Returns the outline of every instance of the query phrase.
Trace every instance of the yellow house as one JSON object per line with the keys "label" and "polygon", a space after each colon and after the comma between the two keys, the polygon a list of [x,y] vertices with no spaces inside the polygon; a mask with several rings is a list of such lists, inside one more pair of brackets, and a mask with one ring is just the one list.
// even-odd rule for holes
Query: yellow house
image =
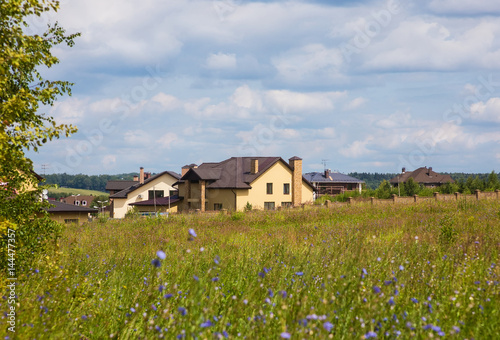
{"label": "yellow house", "polygon": [[98,212],[98,209],[93,209],[81,206],[71,204],[67,204],[62,202],[56,201],[48,201],[53,206],[47,209],[50,218],[56,222],[63,223],[67,224],[72,223],[82,224],[89,221],[90,214]]}
{"label": "yellow house", "polygon": [[178,184],[179,190],[179,195],[183,200],[179,210],[185,210],[200,209],[201,211],[226,209],[231,210],[242,210],[249,204],[255,209],[264,209],[273,210],[279,207],[285,207],[298,206],[302,204],[312,202],[314,189],[311,183],[304,179],[302,175],[302,159],[298,157],[291,158],[287,164],[281,157],[233,157],[218,163],[204,163],[199,166],[193,164],[183,167],[181,180]]}
{"label": "yellow house", "polygon": [[143,208],[145,212],[152,211],[148,206],[155,206],[155,201],[165,197],[168,197],[177,192],[173,185],[180,179],[180,175],[171,171],[166,171],[145,179],[144,170],[141,166],[139,181],[135,184],[110,196],[111,206],[111,217],[116,218],[123,218],[129,210],[133,208],[132,204],[142,202],[147,204],[138,207],[140,212]]}

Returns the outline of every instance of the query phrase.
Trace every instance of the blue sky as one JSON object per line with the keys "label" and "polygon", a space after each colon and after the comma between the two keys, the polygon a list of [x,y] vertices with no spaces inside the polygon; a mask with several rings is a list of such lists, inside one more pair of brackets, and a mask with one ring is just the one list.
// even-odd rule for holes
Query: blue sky
{"label": "blue sky", "polygon": [[179,171],[184,164],[219,161],[234,156],[280,156],[286,159],[295,155],[304,158],[303,172],[323,170],[322,160],[326,158],[328,168],[345,172],[399,172],[403,166],[409,170],[429,165],[439,172],[500,172],[500,2],[491,0],[357,1],[274,1],[193,0],[189,1],[64,0],[57,14],[30,20],[35,29],[57,20],[69,32],[82,32],[73,48],[58,47],[54,51],[62,63],[43,73],[49,78],[74,82],[73,97],[63,97],[45,111],[61,123],[71,123],[79,128],[78,134],[45,144],[38,153],[29,153],[39,173],[59,172],[93,174],[111,174],[137,171],[142,165],[148,172]]}

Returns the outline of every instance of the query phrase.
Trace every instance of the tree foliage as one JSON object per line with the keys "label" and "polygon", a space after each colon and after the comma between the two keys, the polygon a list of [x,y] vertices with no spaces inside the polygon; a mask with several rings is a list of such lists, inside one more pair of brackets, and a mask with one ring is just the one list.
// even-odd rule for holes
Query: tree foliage
{"label": "tree foliage", "polygon": [[[50,140],[75,133],[77,129],[71,125],[58,125],[53,118],[44,113],[42,109],[51,106],[60,95],[71,94],[71,83],[64,81],[43,79],[40,68],[50,68],[60,61],[51,53],[52,48],[63,43],[72,47],[77,34],[66,35],[65,30],[56,23],[48,26],[41,34],[28,34],[30,17],[39,17],[48,12],[56,12],[59,7],[59,1],[47,0],[12,0],[0,2],[0,180],[2,184],[0,192],[0,223],[2,250],[5,250],[5,231],[7,225],[11,228],[17,228],[16,238],[19,267],[24,261],[22,254],[44,250],[44,245],[59,232],[60,226],[49,220],[43,210],[47,205],[40,200],[40,189],[36,189],[39,180],[32,171],[32,162],[24,153],[29,150],[38,151],[38,148]],[[4,255],[0,261],[5,261]]]}

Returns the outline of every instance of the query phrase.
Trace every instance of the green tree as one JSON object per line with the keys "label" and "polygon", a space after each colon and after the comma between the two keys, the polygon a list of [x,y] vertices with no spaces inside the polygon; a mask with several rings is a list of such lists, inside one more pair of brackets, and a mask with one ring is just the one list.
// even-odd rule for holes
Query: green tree
{"label": "green tree", "polygon": [[[69,125],[57,125],[53,118],[44,113],[41,108],[53,105],[58,96],[70,93],[71,83],[64,81],[51,81],[43,78],[39,68],[49,68],[58,63],[59,59],[51,54],[52,47],[62,44],[73,46],[73,41],[77,34],[66,35],[65,30],[56,23],[48,26],[43,33],[29,35],[28,17],[40,16],[46,12],[56,12],[59,7],[59,1],[45,0],[11,0],[0,2],[0,180],[3,190],[0,190],[0,227],[2,252],[6,251],[6,228],[16,228],[16,244],[23,247],[17,249],[18,260],[17,264],[20,268],[23,261],[32,256],[29,252],[44,251],[49,239],[54,238],[60,228],[48,219],[43,209],[44,204],[40,199],[40,190],[28,190],[38,185],[38,180],[32,170],[32,161],[26,157],[25,152],[29,150],[37,151],[46,142],[64,135],[68,136],[76,131],[76,127]],[[0,263],[3,267],[6,256],[1,255]]]}
{"label": "green tree", "polygon": [[405,196],[414,196],[414,195],[419,193],[420,189],[420,185],[416,182],[414,180],[411,176],[403,185],[403,191]]}
{"label": "green tree", "polygon": [[495,190],[500,189],[500,182],[498,177],[494,170],[488,175],[487,182],[487,187],[486,189],[494,191]]}

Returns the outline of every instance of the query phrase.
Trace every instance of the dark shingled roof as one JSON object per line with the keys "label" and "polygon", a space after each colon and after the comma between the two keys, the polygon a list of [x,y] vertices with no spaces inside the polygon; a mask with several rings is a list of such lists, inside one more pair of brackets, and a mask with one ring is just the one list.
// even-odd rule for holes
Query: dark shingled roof
{"label": "dark shingled roof", "polygon": [[97,213],[98,209],[89,208],[81,206],[79,206],[68,204],[57,201],[49,201],[50,204],[55,206],[47,209],[46,209],[49,213],[58,212],[74,212],[93,213]]}
{"label": "dark shingled roof", "polygon": [[163,172],[158,174],[151,177],[146,180],[145,180],[143,184],[141,184],[138,182],[133,182],[137,184],[135,184],[110,196],[110,198],[127,198],[128,193],[129,193],[156,179],[159,177],[163,176],[164,174],[168,174],[177,180],[181,178],[182,177],[178,174],[174,172],[170,171],[165,171]]}
{"label": "dark shingled roof", "polygon": [[404,183],[411,177],[416,182],[422,184],[444,184],[448,182],[453,183],[455,182],[450,175],[443,175],[436,172],[431,169],[433,168],[422,167],[413,171],[409,171],[401,174],[391,179],[390,182],[392,184]]}
{"label": "dark shingled roof", "polygon": [[[288,163],[284,161],[281,157],[233,157],[218,163],[203,163],[197,168],[190,169],[182,178],[181,183],[184,180],[204,180],[208,181],[207,188],[232,189],[250,189],[253,182],[273,165],[281,160],[291,171],[293,170]],[[258,160],[258,172],[255,174],[251,174],[251,162],[254,158]],[[313,187],[312,184],[303,177],[309,186]],[[293,159],[299,159],[298,157]]]}
{"label": "dark shingled roof", "polygon": [[325,177],[325,173],[315,172],[307,173],[304,176],[308,181],[313,183],[315,182],[338,183],[364,183],[364,181],[355,178],[341,173],[335,172],[329,172],[329,178]]}
{"label": "dark shingled roof", "polygon": [[168,208],[169,202],[170,199],[170,204],[173,204],[178,202],[182,200],[178,196],[174,196],[168,197],[169,196],[166,197],[156,198],[156,203],[154,199],[138,202],[128,204],[134,206],[155,206],[153,205],[160,206],[167,206]]}
{"label": "dark shingled roof", "polygon": [[138,183],[138,181],[128,180],[111,180],[107,182],[106,187],[105,189],[109,191],[112,190],[116,191],[117,190],[121,191],[133,185]]}

